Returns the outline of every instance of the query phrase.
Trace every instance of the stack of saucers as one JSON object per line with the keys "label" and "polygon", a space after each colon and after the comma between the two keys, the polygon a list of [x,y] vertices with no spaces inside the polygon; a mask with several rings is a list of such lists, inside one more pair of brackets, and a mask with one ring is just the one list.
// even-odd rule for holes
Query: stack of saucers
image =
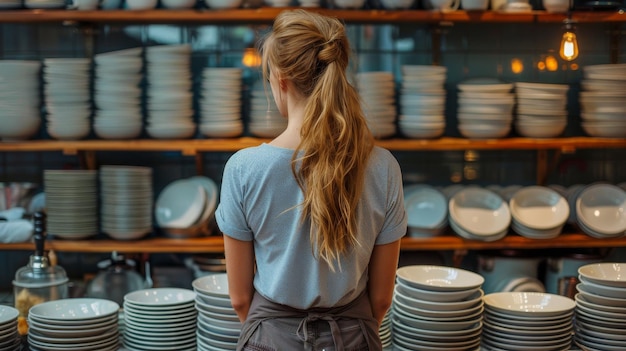
{"label": "stack of saucers", "polygon": [[562,134],[567,124],[567,93],[569,89],[569,85],[517,82],[515,85],[515,93],[517,100],[517,117],[515,123],[516,130],[522,136],[535,138],[556,137]]}
{"label": "stack of saucers", "polygon": [[600,184],[587,185],[579,194],[576,199],[576,221],[581,230],[588,235],[599,239],[620,237],[626,235],[626,192],[619,187],[611,184]]}
{"label": "stack of saucers", "polygon": [[279,112],[269,86],[265,87],[260,83],[255,85],[251,91],[250,108],[250,113],[249,132],[255,136],[265,138],[272,138],[277,136],[283,132],[287,125],[287,121]]}
{"label": "stack of saucers", "polygon": [[91,116],[90,86],[91,60],[86,58],[44,58],[43,73],[45,105],[47,114],[47,131],[52,138],[63,140],[72,140],[81,139],[89,135],[91,129],[90,114]]}
{"label": "stack of saucers", "polygon": [[20,341],[18,337],[17,318],[19,314],[18,310],[12,307],[0,305],[0,351],[10,351],[19,350]]}
{"label": "stack of saucers", "polygon": [[41,123],[40,111],[39,72],[41,65],[39,61],[7,60],[0,60],[0,107],[0,126],[0,139],[5,140],[25,140],[34,136],[39,130]]}
{"label": "stack of saucers", "polygon": [[401,267],[397,270],[395,287],[392,305],[392,342],[396,350],[474,350],[479,346],[482,325],[483,301],[483,292],[481,288],[484,278],[478,274],[465,270],[442,266],[417,265]]}
{"label": "stack of saucers", "polygon": [[614,351],[626,349],[626,298],[626,279],[623,273],[626,268],[626,263],[605,262],[607,263],[596,263],[583,266],[578,269],[580,283],[577,285],[578,293],[575,297],[576,304],[575,333],[575,342],[584,350],[605,350]]}
{"label": "stack of saucers", "polygon": [[188,43],[179,45],[160,45],[146,48],[146,64],[147,88],[146,92],[147,104],[147,124],[146,131],[151,137],[160,139],[189,138],[194,135],[196,128],[193,118],[194,112],[192,105],[193,101],[191,66],[191,47]]}
{"label": "stack of saucers", "polygon": [[483,299],[485,305],[481,346],[487,350],[506,350],[517,351],[540,350],[554,350],[563,351],[570,350],[572,339],[573,322],[572,317],[574,312],[575,304],[573,300],[565,296],[536,292],[498,292],[485,295]]}
{"label": "stack of saucers", "polygon": [[489,190],[477,187],[469,187],[456,192],[449,202],[449,223],[454,232],[463,238],[484,241],[493,241],[498,240],[506,236],[511,220],[510,210],[507,202],[503,200],[501,196]]}
{"label": "stack of saucers", "polygon": [[501,138],[507,136],[510,132],[513,119],[513,110],[515,102],[515,95],[511,92],[513,84],[501,82],[495,79],[470,79],[457,85],[459,90],[458,99],[459,108],[457,117],[459,122],[458,127],[461,134],[466,137],[475,139],[494,138]]}
{"label": "stack of saucers", "polygon": [[46,198],[47,224],[48,232],[56,237],[68,239],[82,239],[98,234],[98,202],[97,171],[91,170],[44,170],[44,182]]}
{"label": "stack of saucers", "polygon": [[389,72],[375,71],[377,72],[361,72],[356,74],[356,86],[361,97],[364,112],[369,127],[373,134],[377,138],[383,138],[395,135],[396,131],[396,126],[395,122],[397,113],[395,103],[395,85],[393,73]]}
{"label": "stack of saucers", "polygon": [[31,350],[99,351],[113,351],[119,349],[118,313],[120,305],[110,300],[93,298],[69,298],[45,302],[34,306],[29,310],[28,319],[29,328],[28,335],[28,341]]}
{"label": "stack of saucers", "polygon": [[567,200],[557,192],[547,187],[539,186],[529,186],[516,191],[509,202],[512,219],[511,228],[519,235],[533,239],[547,239],[554,238],[561,234],[564,225],[569,217],[569,206]]}
{"label": "stack of saucers", "polygon": [[410,237],[430,237],[442,234],[448,223],[448,203],[446,197],[442,192],[431,186],[422,184],[418,184],[408,186],[404,188],[404,203],[408,218],[408,232]]}
{"label": "stack of saucers", "polygon": [[145,236],[152,231],[152,210],[153,200],[152,177],[152,169],[147,167],[103,165],[100,169],[101,225],[102,231],[114,239],[123,240],[138,239]]}
{"label": "stack of saucers", "polygon": [[623,102],[626,97],[626,64],[608,64],[592,65],[583,67],[583,72],[584,78],[581,83],[582,90],[579,94],[579,99],[581,106],[582,128],[588,135],[596,137],[603,137],[622,138],[626,137],[626,106]]}
{"label": "stack of saucers", "polygon": [[94,101],[96,108],[93,128],[97,136],[104,139],[130,139],[138,137],[141,133],[143,128],[141,108],[141,97],[142,91],[140,85],[142,78],[141,72],[143,67],[142,54],[142,47],[102,53],[94,55]]}
{"label": "stack of saucers", "polygon": [[244,127],[241,114],[242,94],[242,69],[238,68],[204,68],[202,75],[202,83],[200,103],[200,130],[203,135],[209,137],[235,137],[242,134]]}
{"label": "stack of saucers", "polygon": [[193,281],[192,285],[196,294],[196,307],[198,311],[197,332],[198,351],[225,350],[235,350],[236,346],[241,330],[241,324],[231,304],[230,298],[228,294],[228,283],[226,273],[219,273],[198,278]]}
{"label": "stack of saucers", "polygon": [[193,303],[197,295],[191,290],[179,288],[152,288],[127,293],[124,298],[125,331],[123,341],[124,346],[131,350],[187,351],[196,349],[196,323],[197,313]]}

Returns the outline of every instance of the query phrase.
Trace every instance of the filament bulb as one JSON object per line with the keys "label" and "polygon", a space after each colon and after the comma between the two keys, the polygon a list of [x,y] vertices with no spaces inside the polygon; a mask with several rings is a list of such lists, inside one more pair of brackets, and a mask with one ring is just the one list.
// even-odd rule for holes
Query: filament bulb
{"label": "filament bulb", "polygon": [[563,35],[560,47],[560,54],[561,58],[567,61],[573,61],[578,57],[579,51],[576,35],[571,31],[567,30]]}

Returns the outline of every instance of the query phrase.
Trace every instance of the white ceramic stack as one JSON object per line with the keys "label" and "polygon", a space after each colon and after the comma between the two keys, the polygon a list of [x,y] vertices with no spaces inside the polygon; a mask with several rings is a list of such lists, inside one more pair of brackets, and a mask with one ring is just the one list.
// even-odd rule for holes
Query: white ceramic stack
{"label": "white ceramic stack", "polygon": [[380,340],[381,338],[381,343],[384,350],[391,350],[392,345],[392,320],[391,316],[392,312],[390,308],[383,318],[380,326],[378,332]]}
{"label": "white ceramic stack", "polygon": [[623,103],[626,98],[626,64],[612,64],[592,65],[583,67],[583,73],[584,77],[581,83],[582,90],[579,94],[579,99],[581,107],[582,127],[585,132],[589,135],[595,137],[622,138],[626,138],[626,104]]}
{"label": "white ceramic stack", "polygon": [[481,347],[486,350],[502,350],[513,351],[544,350],[566,351],[571,349],[573,325],[572,317],[574,313],[575,302],[568,297],[552,294],[537,292],[495,292],[497,293],[486,294],[483,299],[485,304]]}
{"label": "white ceramic stack", "polygon": [[626,349],[626,278],[623,273],[626,268],[626,263],[605,262],[581,266],[578,270],[580,282],[577,287],[579,293],[575,295],[576,306],[575,329],[574,341],[583,350],[621,351]]}
{"label": "white ceramic stack", "polygon": [[44,182],[46,201],[47,223],[48,233],[58,238],[71,239],[82,239],[98,234],[98,194],[97,171],[91,170],[44,170]]}
{"label": "white ceramic stack", "polygon": [[66,7],[66,0],[24,0],[24,7],[31,9],[61,9]]}
{"label": "white ceramic stack", "polygon": [[193,120],[193,100],[191,66],[191,45],[186,44],[178,45],[162,45],[147,47],[145,51],[147,85],[146,92],[147,134],[157,139],[183,139],[192,137],[195,133],[196,126]]}
{"label": "white ceramic stack", "polygon": [[615,185],[609,184],[593,184],[584,188],[579,194],[576,199],[576,221],[581,230],[588,235],[598,239],[622,237],[626,234],[626,191]]}
{"label": "white ceramic stack", "polygon": [[356,86],[360,95],[362,107],[369,127],[375,138],[384,138],[392,136],[396,134],[396,119],[397,113],[395,103],[395,86],[394,77],[391,72],[376,71],[374,72],[360,72],[356,74]]}
{"label": "white ceramic stack", "polygon": [[298,0],[298,3],[300,7],[302,7],[315,8],[320,7],[320,0]]}
{"label": "white ceramic stack", "polygon": [[476,187],[467,187],[455,193],[448,203],[449,213],[449,224],[455,233],[464,238],[468,239],[484,241],[493,241],[501,239],[507,234],[511,220],[510,210],[507,202],[503,200],[501,196],[487,189]]}
{"label": "white ceramic stack", "polygon": [[100,221],[102,231],[109,236],[119,240],[130,240],[142,238],[152,231],[152,210],[153,200],[152,177],[152,169],[147,167],[104,165],[100,169],[100,198],[101,202]]}
{"label": "white ceramic stack", "polygon": [[0,104],[2,107],[0,110],[0,139],[4,141],[19,140],[25,140],[34,136],[39,130],[41,123],[40,108],[39,103],[40,99],[39,84],[39,72],[41,64],[37,61],[9,60],[0,60]]}
{"label": "white ceramic stack", "polygon": [[515,93],[517,101],[517,117],[515,121],[515,129],[523,137],[542,138],[557,137],[562,134],[566,127],[567,123],[567,93],[569,89],[569,85],[557,84],[529,83],[522,82],[515,82]]}
{"label": "white ceramic stack", "polygon": [[513,84],[501,82],[495,79],[480,79],[470,79],[456,85],[460,91],[458,95],[458,111],[457,115],[459,132],[465,137],[473,139],[500,138],[507,136],[510,132],[513,119],[513,111],[515,103],[515,94],[511,92]]}
{"label": "white ceramic stack", "polygon": [[96,135],[103,139],[132,139],[140,136],[143,128],[141,105],[142,90],[140,86],[143,65],[142,54],[142,48],[131,48],[94,55],[94,85],[93,98],[96,109],[94,115],[93,129]]}
{"label": "white ceramic stack", "polygon": [[283,132],[287,125],[287,120],[279,112],[270,88],[268,83],[267,88],[261,83],[257,83],[251,91],[250,108],[250,118],[248,126],[250,133],[255,136],[265,138],[272,138],[277,136]]}
{"label": "white ceramic stack", "polygon": [[414,265],[398,268],[396,275],[396,284],[392,304],[392,343],[395,350],[403,351],[408,350],[476,350],[480,343],[483,307],[481,286],[484,281],[483,277],[473,272],[450,267],[426,265]]}
{"label": "white ceramic stack", "polygon": [[187,351],[196,350],[196,322],[197,314],[194,304],[196,293],[188,289],[176,288],[152,288],[127,293],[124,298],[125,331],[123,341],[124,346],[130,350]]}
{"label": "white ceramic stack", "polygon": [[53,138],[61,140],[77,140],[87,137],[91,130],[91,103],[90,96],[91,60],[86,58],[46,58],[43,62],[44,97],[47,123],[47,132]]}
{"label": "white ceramic stack", "polygon": [[229,350],[235,350],[236,346],[241,330],[241,324],[232,306],[228,292],[228,283],[226,273],[218,273],[197,278],[192,283],[193,288],[196,293],[196,307],[198,311],[197,330],[197,335],[198,351]]}
{"label": "white ceramic stack", "polygon": [[28,342],[31,350],[50,351],[56,350],[75,351],[115,351],[119,349],[118,313],[120,306],[111,300],[92,298],[67,298],[69,299],[54,300],[35,305],[29,310],[28,319],[29,328],[28,335]]}
{"label": "white ceramic stack", "polygon": [[431,186],[423,184],[417,184],[404,187],[404,204],[408,219],[408,235],[412,237],[430,237],[442,234],[447,227],[448,223],[448,202],[445,195],[437,189]]}
{"label": "white ceramic stack", "polygon": [[516,233],[522,236],[533,239],[550,239],[559,236],[569,216],[569,204],[565,198],[555,191],[547,187],[539,186],[527,186],[515,192],[509,202],[509,206],[512,218],[511,227]]}
{"label": "white ceramic stack", "polygon": [[567,199],[570,209],[570,214],[567,223],[574,226],[578,226],[577,213],[576,205],[577,199],[580,194],[586,186],[582,184],[575,184],[566,188],[566,192],[565,197]]}
{"label": "white ceramic stack", "polygon": [[217,138],[224,137],[234,137],[239,136],[243,133],[244,127],[241,108],[242,102],[242,68],[222,68],[208,67],[203,69],[202,76],[201,98],[199,102],[200,108],[200,123],[199,127],[200,131],[204,136]]}
{"label": "white ceramic stack", "polygon": [[399,95],[399,106],[400,112],[398,126],[401,133],[407,137],[419,139],[440,137],[445,132],[445,110],[446,92],[444,86],[446,78],[447,68],[442,66],[414,65],[404,65],[401,67],[402,73],[402,80]]}
{"label": "white ceramic stack", "polygon": [[19,311],[13,307],[0,305],[0,351],[10,351],[19,350],[20,340],[18,336],[17,320],[19,313]]}

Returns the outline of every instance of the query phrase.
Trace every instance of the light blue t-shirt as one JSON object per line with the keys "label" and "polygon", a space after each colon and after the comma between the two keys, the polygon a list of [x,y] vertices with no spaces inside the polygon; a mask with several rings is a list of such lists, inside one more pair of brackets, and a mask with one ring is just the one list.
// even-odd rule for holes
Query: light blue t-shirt
{"label": "light blue t-shirt", "polygon": [[368,164],[364,190],[358,210],[359,242],[341,261],[341,270],[337,269],[333,272],[323,260],[318,260],[313,253],[309,235],[309,223],[301,224],[299,205],[304,198],[292,173],[291,160],[294,150],[264,144],[240,150],[229,159],[225,167],[221,188],[220,203],[216,211],[217,224],[224,234],[236,239],[246,241],[253,240],[257,267],[253,284],[258,293],[274,302],[301,309],[339,306],[354,300],[366,287],[368,276],[368,265],[374,245],[392,243],[406,234],[407,220],[404,208],[401,172],[397,161],[390,152],[379,147],[374,148]]}

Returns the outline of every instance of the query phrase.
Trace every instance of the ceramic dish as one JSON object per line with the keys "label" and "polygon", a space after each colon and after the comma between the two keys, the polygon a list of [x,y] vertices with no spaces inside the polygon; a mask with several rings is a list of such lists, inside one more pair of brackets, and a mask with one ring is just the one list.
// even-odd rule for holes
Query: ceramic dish
{"label": "ceramic dish", "polygon": [[479,288],[484,281],[484,278],[478,274],[465,270],[451,267],[427,265],[414,265],[410,266],[405,266],[398,269],[396,274],[398,279],[406,283],[411,286],[427,290],[446,291],[454,291],[474,289]]}

